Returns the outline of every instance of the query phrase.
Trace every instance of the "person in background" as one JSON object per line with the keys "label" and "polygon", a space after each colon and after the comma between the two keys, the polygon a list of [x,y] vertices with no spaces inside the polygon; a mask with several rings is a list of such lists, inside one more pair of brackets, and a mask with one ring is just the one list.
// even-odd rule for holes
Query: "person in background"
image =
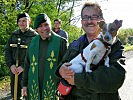
{"label": "person in background", "polygon": [[109,54],[110,62],[110,67],[106,67],[105,68],[104,63],[102,63],[96,67],[98,68],[89,73],[85,72],[85,70],[81,73],[74,73],[74,72],[70,70],[68,66],[72,64],[68,63],[71,60],[76,56],[83,51],[83,50],[93,39],[97,38],[98,35],[100,31],[100,28],[97,22],[104,20],[102,11],[100,5],[96,3],[86,2],[88,3],[85,3],[81,11],[81,21],[82,27],[85,32],[85,34],[81,36],[81,37],[74,41],[69,45],[68,49],[65,54],[63,58],[61,64],[60,62],[58,69],[57,67],[56,73],[57,77],[64,78],[69,84],[73,85],[73,87],[71,91],[68,95],[64,96],[61,96],[65,99],[63,100],[121,100],[119,95],[118,90],[122,85],[125,79],[125,74],[126,72],[124,68],[124,62],[125,58],[123,55],[124,48],[122,45],[122,44],[118,38],[117,37],[117,41],[111,46],[111,53]]}
{"label": "person in background", "polygon": [[[33,29],[29,27],[30,25],[31,19],[30,21],[30,16],[26,13],[20,13],[17,18],[17,22],[19,29],[12,33],[11,36],[8,41],[5,49],[5,59],[6,63],[10,70],[10,74],[11,84],[10,83],[11,89],[11,95],[13,99],[14,95],[14,88],[15,74],[16,74],[20,75],[18,77],[18,82],[17,99],[19,100],[21,96],[21,92],[22,86],[21,81],[22,83],[22,75],[24,63],[24,60],[27,48],[29,43],[33,37],[37,35],[37,34]],[[16,67],[16,62],[17,64],[16,60],[18,59],[18,67]],[[19,52],[18,54],[16,53]]]}
{"label": "person in background", "polygon": [[54,22],[54,26],[53,31],[62,37],[63,37],[68,40],[68,33],[62,29],[61,28],[62,21],[59,19],[55,19]]}
{"label": "person in background", "polygon": [[29,46],[25,60],[24,72],[23,81],[23,92],[24,96],[27,96],[28,100],[56,100],[57,97],[56,97],[55,93],[56,89],[56,85],[55,81],[56,79],[55,74],[54,74],[57,67],[63,56],[64,55],[67,48],[67,43],[66,39],[63,38],[58,35],[54,32],[52,30],[51,26],[51,22],[49,18],[46,14],[43,13],[36,16],[34,23],[34,27],[38,33],[40,35],[38,35],[33,39],[32,40]]}

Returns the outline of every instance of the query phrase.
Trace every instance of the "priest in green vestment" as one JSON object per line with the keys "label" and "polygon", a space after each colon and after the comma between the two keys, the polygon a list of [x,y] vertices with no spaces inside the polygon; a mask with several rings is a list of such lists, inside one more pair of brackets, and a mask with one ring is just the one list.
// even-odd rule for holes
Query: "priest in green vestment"
{"label": "priest in green vestment", "polygon": [[44,14],[39,14],[36,18],[34,22],[34,27],[39,34],[34,38],[32,40],[27,51],[27,52],[24,64],[23,86],[23,93],[26,97],[27,95],[28,100],[56,100],[56,98],[57,98],[55,93],[56,91],[56,84],[55,79],[56,81],[55,71],[57,68],[57,66],[61,60],[67,49],[67,43],[66,39],[61,37],[53,32],[51,28],[51,22],[49,18],[46,14],[42,13]]}

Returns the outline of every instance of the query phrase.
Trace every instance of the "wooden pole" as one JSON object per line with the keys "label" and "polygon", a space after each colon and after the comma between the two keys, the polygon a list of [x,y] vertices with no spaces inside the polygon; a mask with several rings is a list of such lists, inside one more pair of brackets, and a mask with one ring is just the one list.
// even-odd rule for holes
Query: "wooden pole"
{"label": "wooden pole", "polygon": [[[11,47],[16,48],[17,48],[16,55],[16,69],[19,65],[19,58],[18,60],[19,56],[19,50],[20,48],[24,48],[27,49],[29,47],[26,45],[20,45],[21,41],[20,37],[19,39],[18,37],[18,43],[16,44],[10,44]],[[18,73],[16,74],[15,75],[14,88],[14,100],[17,100],[17,96],[18,84],[18,75],[19,77]]]}
{"label": "wooden pole", "polygon": [[[18,74],[19,73],[15,74],[15,78],[14,87],[14,100],[17,100],[17,96],[18,84]],[[18,57],[19,53],[20,44],[21,40],[22,39],[18,38],[17,50],[16,55],[16,69],[18,67],[19,61]]]}
{"label": "wooden pole", "polygon": [[14,100],[17,100],[17,95],[18,83],[18,74],[15,74],[15,78],[14,91]]}

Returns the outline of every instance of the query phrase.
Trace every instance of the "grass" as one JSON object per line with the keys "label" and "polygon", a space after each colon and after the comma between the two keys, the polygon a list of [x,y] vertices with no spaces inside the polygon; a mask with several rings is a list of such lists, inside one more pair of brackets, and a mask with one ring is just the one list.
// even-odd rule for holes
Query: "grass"
{"label": "grass", "polygon": [[2,90],[6,88],[7,86],[8,84],[9,86],[10,80],[10,76],[3,76],[5,77],[1,77],[0,80],[0,89],[2,89]]}
{"label": "grass", "polygon": [[125,47],[125,51],[129,51],[133,50],[133,45],[127,44],[123,47]]}

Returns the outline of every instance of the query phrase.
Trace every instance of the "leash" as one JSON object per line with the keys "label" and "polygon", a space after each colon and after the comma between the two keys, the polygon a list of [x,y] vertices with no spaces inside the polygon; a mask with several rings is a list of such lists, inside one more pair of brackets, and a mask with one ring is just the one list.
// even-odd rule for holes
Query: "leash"
{"label": "leash", "polygon": [[86,63],[87,61],[83,55],[83,50],[81,53],[82,60]]}

